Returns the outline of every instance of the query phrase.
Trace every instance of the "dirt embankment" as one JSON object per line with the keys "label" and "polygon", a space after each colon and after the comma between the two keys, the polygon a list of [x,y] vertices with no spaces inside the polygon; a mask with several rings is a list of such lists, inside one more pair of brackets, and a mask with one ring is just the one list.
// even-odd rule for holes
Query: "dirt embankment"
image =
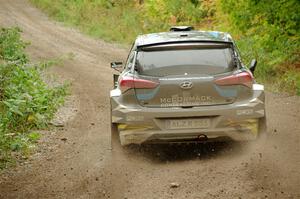
{"label": "dirt embankment", "polygon": [[267,108],[269,131],[267,140],[250,144],[227,143],[217,144],[140,147],[118,148],[112,152],[110,146],[109,91],[112,85],[112,72],[109,68],[109,61],[126,59],[126,50],[112,44],[89,38],[72,29],[63,26],[50,20],[43,14],[24,0],[16,0],[10,1],[0,0],[0,26],[8,26],[17,25],[22,28],[24,38],[33,43],[28,50],[31,56],[35,60],[55,57],[70,53],[75,55],[74,59],[66,61],[64,65],[52,68],[50,72],[72,82],[72,116],[63,126],[47,132],[41,141],[38,153],[21,165],[8,171],[3,172],[0,177],[0,198],[300,198],[300,152],[300,98],[274,94],[267,94]]}

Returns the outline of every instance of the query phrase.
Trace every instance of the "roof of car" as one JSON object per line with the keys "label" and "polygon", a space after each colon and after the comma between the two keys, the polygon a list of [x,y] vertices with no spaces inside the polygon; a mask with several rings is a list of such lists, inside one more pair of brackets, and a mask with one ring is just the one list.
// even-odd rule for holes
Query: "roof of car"
{"label": "roof of car", "polygon": [[201,41],[216,42],[233,42],[231,36],[227,33],[215,31],[197,31],[191,30],[193,31],[176,31],[164,32],[147,34],[138,36],[135,43],[136,46],[144,46],[158,44],[166,43],[187,42]]}

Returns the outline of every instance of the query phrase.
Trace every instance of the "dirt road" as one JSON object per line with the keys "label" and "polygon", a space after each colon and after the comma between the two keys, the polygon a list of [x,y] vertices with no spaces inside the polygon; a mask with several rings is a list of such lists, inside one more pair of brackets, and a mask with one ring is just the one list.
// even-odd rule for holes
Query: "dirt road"
{"label": "dirt road", "polygon": [[[110,145],[109,90],[112,85],[112,72],[109,68],[109,62],[115,60],[124,60],[126,56],[126,49],[87,37],[75,30],[65,27],[60,24],[48,19],[44,14],[24,0],[0,0],[0,26],[10,26],[19,25],[23,30],[23,36],[25,40],[32,41],[28,51],[33,60],[37,60],[56,57],[70,53],[74,53],[74,59],[65,61],[64,65],[51,68],[50,72],[72,82],[72,116],[62,127],[54,129],[46,133],[40,143],[36,154],[17,167],[4,172],[0,176],[0,198],[143,198],[300,198],[300,97],[272,94],[267,94],[267,109],[269,130],[267,140],[250,144],[227,143],[178,146],[128,147],[123,149],[119,147],[112,151]],[[169,183],[178,183],[179,187],[171,188]]]}

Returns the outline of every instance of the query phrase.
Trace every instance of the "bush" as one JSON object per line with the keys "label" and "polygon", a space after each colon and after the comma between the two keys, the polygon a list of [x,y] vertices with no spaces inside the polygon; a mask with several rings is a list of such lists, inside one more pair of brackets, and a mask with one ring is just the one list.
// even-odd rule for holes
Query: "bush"
{"label": "bush", "polygon": [[149,0],[145,2],[143,11],[144,15],[143,16],[144,23],[149,26],[148,29],[153,30],[153,29],[162,30],[169,30],[170,25],[176,25],[174,24],[183,25],[196,24],[201,22],[203,18],[205,18],[207,13],[203,9],[198,2],[199,1],[181,0],[182,1],[174,0],[165,1],[155,0]]}
{"label": "bush", "polygon": [[260,0],[262,1],[245,0],[241,1],[231,0],[220,0],[222,11],[227,14],[231,25],[227,30],[238,36],[238,43],[244,58],[248,62],[253,58],[257,58],[259,62],[257,69],[257,76],[265,82],[270,82],[275,85],[275,87],[296,93],[300,93],[300,88],[299,84],[300,80],[300,58],[299,54],[300,44],[300,15],[298,11],[300,8],[300,2],[297,0],[291,0],[287,1],[283,0],[272,1]]}
{"label": "bush", "polygon": [[35,130],[47,127],[48,122],[53,116],[58,107],[63,103],[66,92],[66,86],[60,86],[51,88],[41,79],[41,72],[44,68],[44,64],[31,64],[24,50],[28,44],[20,39],[20,28],[2,28],[0,32],[0,87],[1,91],[0,96],[0,168],[6,166],[11,156],[11,151],[19,151],[25,155],[29,153],[32,143],[39,137]]}

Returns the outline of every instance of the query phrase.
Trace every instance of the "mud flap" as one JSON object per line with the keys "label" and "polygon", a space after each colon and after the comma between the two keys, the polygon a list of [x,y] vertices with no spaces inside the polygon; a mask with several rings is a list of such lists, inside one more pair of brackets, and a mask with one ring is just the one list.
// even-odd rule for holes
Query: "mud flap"
{"label": "mud flap", "polygon": [[132,125],[122,124],[118,124],[118,129],[120,140],[121,145],[123,146],[131,144],[141,144],[147,140],[152,136],[152,135],[153,134],[146,131],[153,128],[152,126],[142,125]]}
{"label": "mud flap", "polygon": [[117,124],[112,123],[111,126],[111,150],[113,151],[117,149],[118,148],[120,148],[120,143],[119,132],[117,128]]}
{"label": "mud flap", "polygon": [[266,116],[264,117],[259,119],[259,124],[258,135],[258,139],[265,139],[267,136],[267,125]]}
{"label": "mud flap", "polygon": [[117,86],[118,82],[119,74],[113,74],[113,88],[115,89]]}

